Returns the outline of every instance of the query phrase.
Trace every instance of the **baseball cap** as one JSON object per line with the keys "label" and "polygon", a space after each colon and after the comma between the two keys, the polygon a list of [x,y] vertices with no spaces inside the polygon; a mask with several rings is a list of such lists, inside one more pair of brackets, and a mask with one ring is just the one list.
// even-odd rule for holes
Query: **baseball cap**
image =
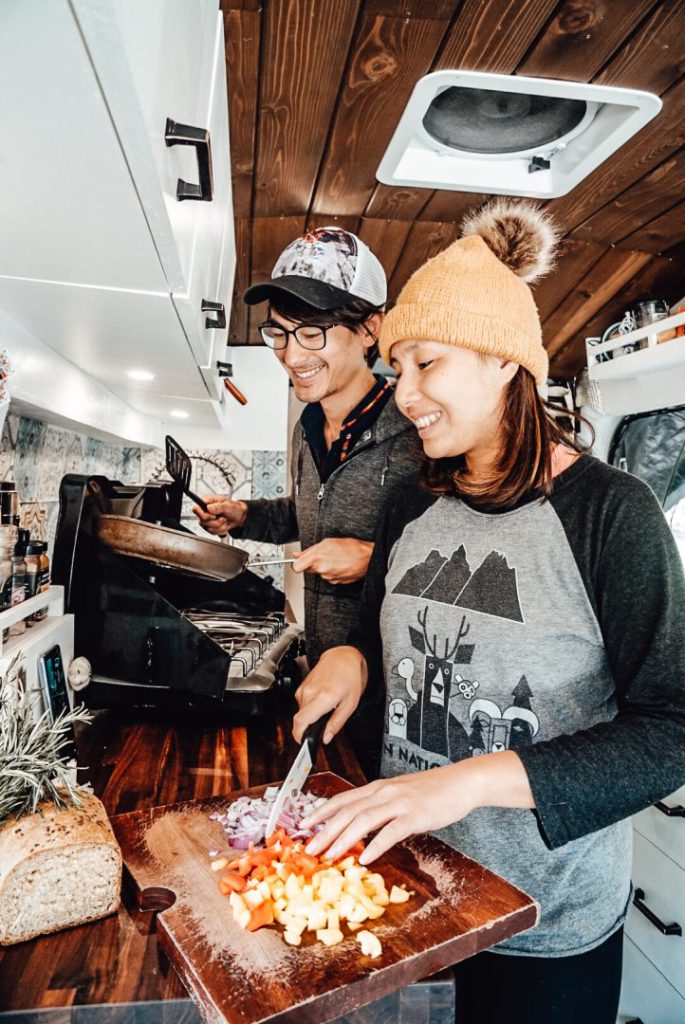
{"label": "baseball cap", "polygon": [[270,299],[278,292],[289,294],[320,310],[332,310],[343,306],[352,298],[361,298],[378,307],[385,305],[387,294],[386,276],[381,263],[362,240],[352,233],[332,225],[308,231],[289,244],[280,255],[273,268],[270,281],[252,285],[244,294],[245,304],[252,305]]}

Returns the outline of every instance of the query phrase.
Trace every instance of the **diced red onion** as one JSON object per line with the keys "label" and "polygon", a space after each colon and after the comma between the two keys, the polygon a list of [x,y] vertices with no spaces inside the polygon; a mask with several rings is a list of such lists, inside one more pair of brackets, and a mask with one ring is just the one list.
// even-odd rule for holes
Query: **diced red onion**
{"label": "diced red onion", "polygon": [[[251,843],[256,846],[264,841],[267,822],[275,799],[279,791],[278,787],[269,787],[262,798],[240,797],[229,805],[224,812],[217,812],[209,816],[222,825],[230,845],[237,849],[247,849]],[[313,794],[300,794],[295,798],[287,801],[283,811],[278,820],[278,826],[284,829],[287,834],[296,839],[308,839],[322,826],[317,826],[312,829],[302,829],[299,823],[324,802],[326,798],[318,797]]]}

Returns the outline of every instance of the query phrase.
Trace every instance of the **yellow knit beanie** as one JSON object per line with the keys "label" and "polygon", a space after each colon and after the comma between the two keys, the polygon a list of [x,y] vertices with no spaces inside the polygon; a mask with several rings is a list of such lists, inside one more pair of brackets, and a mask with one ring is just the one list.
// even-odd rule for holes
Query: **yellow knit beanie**
{"label": "yellow knit beanie", "polygon": [[381,356],[388,363],[393,344],[403,340],[430,340],[465,347],[513,361],[527,368],[539,387],[546,381],[549,359],[543,345],[538,312],[528,283],[541,277],[552,265],[558,234],[550,218],[534,205],[499,198],[469,217],[462,226],[462,237],[418,269],[403,288],[393,309],[386,315],[380,332],[379,345]]}

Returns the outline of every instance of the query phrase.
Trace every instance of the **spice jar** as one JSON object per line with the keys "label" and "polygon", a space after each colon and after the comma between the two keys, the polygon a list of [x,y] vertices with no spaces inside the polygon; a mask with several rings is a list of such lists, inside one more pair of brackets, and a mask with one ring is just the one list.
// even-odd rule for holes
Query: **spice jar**
{"label": "spice jar", "polygon": [[[26,582],[27,569],[25,554],[30,536],[28,530],[18,529],[18,540],[12,556],[12,570],[10,600],[10,606],[13,607],[23,602],[26,597]],[[9,627],[9,636],[20,635],[25,631],[27,624],[25,619],[21,619]]]}
{"label": "spice jar", "polygon": [[[40,542],[31,541],[27,546],[25,558],[26,564],[26,599],[33,597],[40,591],[41,559],[41,547]],[[46,609],[41,609],[31,617],[32,621],[38,621],[45,617]]]}
{"label": "spice jar", "polygon": [[[17,539],[17,531],[15,526],[6,524],[0,526],[0,609],[4,610],[11,606],[11,584],[13,567],[12,558]],[[10,631],[6,628],[3,632],[3,643],[7,640]]]}
{"label": "spice jar", "polygon": [[[27,564],[27,579],[29,583],[27,590],[27,597],[48,591],[50,584],[50,563],[47,551],[48,544],[43,541],[32,541],[27,548],[26,560]],[[39,609],[32,617],[32,621],[37,622],[47,618],[47,607]],[[32,567],[35,559],[36,568]]]}

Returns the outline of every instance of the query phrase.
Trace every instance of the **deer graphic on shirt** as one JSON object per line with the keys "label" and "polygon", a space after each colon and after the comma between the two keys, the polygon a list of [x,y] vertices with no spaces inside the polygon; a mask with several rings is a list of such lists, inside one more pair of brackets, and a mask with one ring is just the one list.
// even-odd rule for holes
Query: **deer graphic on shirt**
{"label": "deer graphic on shirt", "polygon": [[417,613],[421,631],[409,625],[410,639],[414,648],[424,655],[423,676],[420,692],[412,686],[411,675],[405,674],[401,667],[412,660],[404,658],[398,667],[407,682],[410,696],[415,700],[406,717],[406,738],[421,747],[454,760],[469,755],[468,734],[450,710],[449,704],[453,686],[461,678],[455,671],[456,664],[470,664],[475,645],[460,642],[468,635],[470,627],[463,614],[456,639],[446,638],[439,643],[436,633],[430,640],[427,629],[428,605],[422,613]]}

